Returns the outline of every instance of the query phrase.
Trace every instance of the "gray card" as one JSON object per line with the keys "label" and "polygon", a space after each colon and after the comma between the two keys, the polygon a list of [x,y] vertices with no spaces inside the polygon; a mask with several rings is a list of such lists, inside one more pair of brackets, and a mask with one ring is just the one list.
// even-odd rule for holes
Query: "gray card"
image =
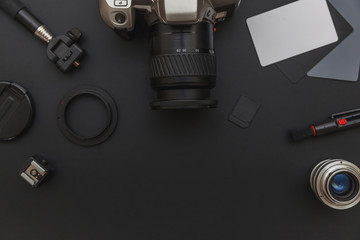
{"label": "gray card", "polygon": [[359,77],[360,57],[360,0],[328,0],[343,16],[354,28],[354,32],[346,39],[341,43],[320,62],[312,69],[308,72],[308,76],[313,77],[332,79],[346,81],[357,81]]}
{"label": "gray card", "polygon": [[338,37],[328,6],[326,0],[301,0],[261,14],[247,19],[247,24],[257,52],[260,62],[262,66],[267,66],[310,51],[330,44],[338,41]]}

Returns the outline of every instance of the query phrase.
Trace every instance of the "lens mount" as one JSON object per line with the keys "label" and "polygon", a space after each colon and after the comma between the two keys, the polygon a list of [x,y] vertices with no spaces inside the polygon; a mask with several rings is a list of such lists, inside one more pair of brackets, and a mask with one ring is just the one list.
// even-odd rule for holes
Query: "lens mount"
{"label": "lens mount", "polygon": [[[331,160],[326,160],[318,164],[314,169],[311,174],[310,179],[310,184],[312,189],[318,198],[325,204],[333,209],[342,210],[348,209],[353,207],[360,202],[360,193],[359,189],[360,183],[360,169],[355,165],[345,160],[337,159]],[[345,182],[350,185],[345,187],[349,187],[349,190],[343,194],[339,194],[334,191],[334,186],[333,188],[332,183],[335,177],[340,175],[345,175],[349,180],[349,182]]]}

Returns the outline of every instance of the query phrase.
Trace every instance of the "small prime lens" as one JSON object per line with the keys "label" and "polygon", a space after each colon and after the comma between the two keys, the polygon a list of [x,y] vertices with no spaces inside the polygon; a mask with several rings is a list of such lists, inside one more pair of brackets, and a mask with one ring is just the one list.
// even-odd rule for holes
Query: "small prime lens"
{"label": "small prime lens", "polygon": [[213,23],[203,22],[192,25],[168,25],[159,23],[152,26],[152,49],[151,72],[151,84],[153,89],[157,91],[157,100],[151,103],[152,108],[161,110],[172,109],[196,109],[213,108],[217,106],[217,101],[211,99],[211,95],[210,90],[216,86],[216,57],[214,47],[214,27]]}
{"label": "small prime lens", "polygon": [[349,191],[350,193],[352,187],[352,183],[351,179],[348,175],[344,173],[342,173],[335,175],[330,181],[330,186],[332,191],[336,194],[342,196],[349,194]]}
{"label": "small prime lens", "polygon": [[345,160],[337,159],[332,160],[326,160],[318,164],[314,169],[311,174],[310,181],[311,187],[314,192],[319,199],[324,203],[330,207],[335,209],[342,210],[352,208],[360,202],[360,193],[359,189],[360,183],[360,169],[355,165]]}

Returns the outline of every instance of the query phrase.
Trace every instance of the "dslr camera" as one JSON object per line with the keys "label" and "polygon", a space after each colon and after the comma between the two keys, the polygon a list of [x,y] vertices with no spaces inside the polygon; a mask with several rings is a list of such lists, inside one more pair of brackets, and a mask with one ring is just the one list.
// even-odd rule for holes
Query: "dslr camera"
{"label": "dslr camera", "polygon": [[218,105],[216,100],[212,100],[210,90],[216,86],[216,58],[214,44],[214,25],[231,17],[240,5],[241,0],[99,0],[101,16],[107,24],[125,38],[129,38],[130,33],[134,30],[136,15],[143,15],[151,30],[151,87],[157,91],[157,100],[151,103],[152,109],[193,109],[214,108]]}

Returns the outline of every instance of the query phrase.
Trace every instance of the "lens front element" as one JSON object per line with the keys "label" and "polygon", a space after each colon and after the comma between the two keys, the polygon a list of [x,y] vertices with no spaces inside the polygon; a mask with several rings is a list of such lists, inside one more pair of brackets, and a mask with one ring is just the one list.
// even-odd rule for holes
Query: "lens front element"
{"label": "lens front element", "polygon": [[349,194],[350,191],[352,187],[352,183],[351,179],[348,175],[344,173],[341,173],[336,175],[331,179],[330,183],[331,189],[336,195],[343,196]]}

